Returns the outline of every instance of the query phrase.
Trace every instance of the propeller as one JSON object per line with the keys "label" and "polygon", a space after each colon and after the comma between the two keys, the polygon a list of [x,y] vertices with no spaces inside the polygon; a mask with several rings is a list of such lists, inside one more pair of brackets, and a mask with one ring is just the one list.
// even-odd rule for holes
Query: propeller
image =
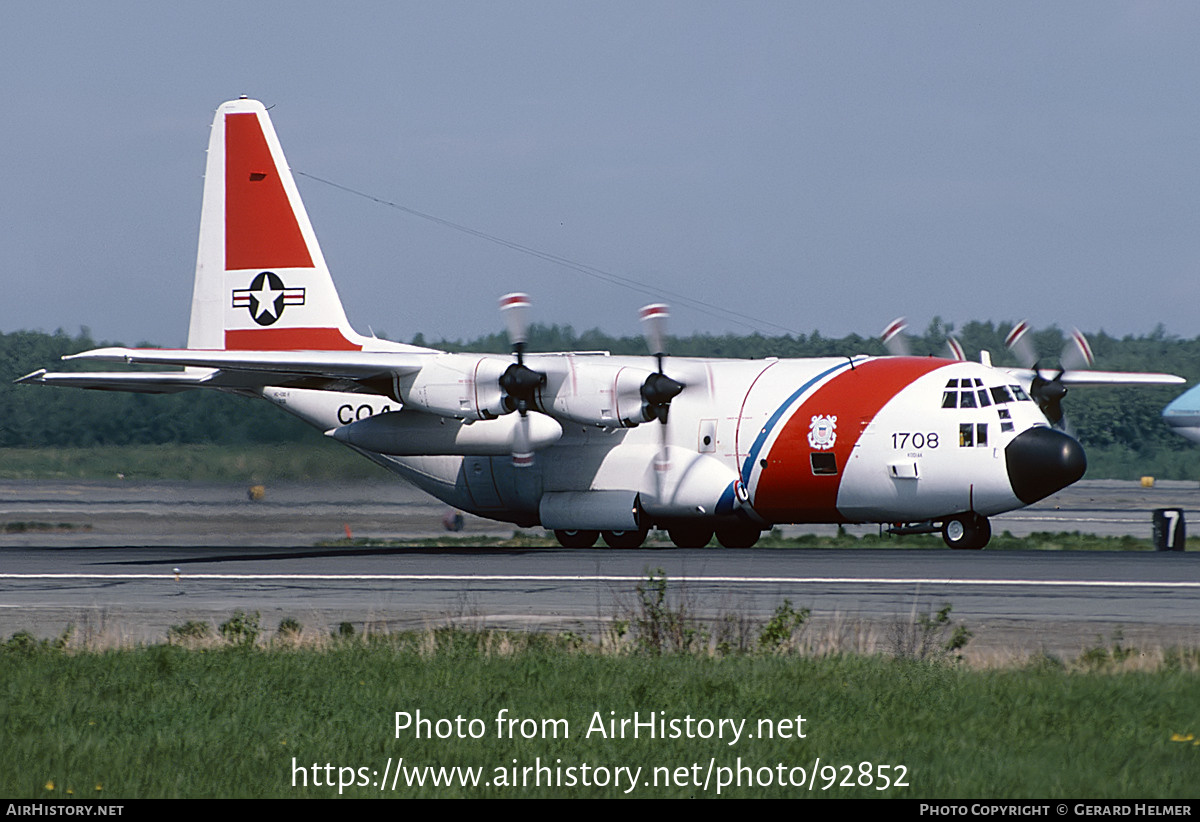
{"label": "propeller", "polygon": [[1043,369],[1028,336],[1029,327],[1028,322],[1023,320],[1014,326],[1006,338],[1005,344],[1023,364],[1034,372],[1030,387],[1030,395],[1053,426],[1065,429],[1064,413],[1061,402],[1068,392],[1062,378],[1066,371],[1092,367],[1094,357],[1089,343],[1081,331],[1073,329],[1059,359],[1060,366],[1056,369]]}
{"label": "propeller", "polygon": [[643,416],[647,421],[657,419],[660,424],[660,447],[655,462],[656,491],[661,500],[664,476],[669,468],[669,457],[667,447],[667,427],[670,403],[684,388],[683,384],[665,375],[664,370],[666,321],[669,316],[668,306],[664,304],[650,304],[640,309],[640,316],[646,341],[657,362],[657,371],[647,377],[640,390],[644,405]]}
{"label": "propeller", "polygon": [[643,414],[646,420],[658,419],[662,424],[666,424],[671,400],[683,390],[684,385],[666,376],[663,369],[665,353],[665,324],[669,314],[668,306],[664,304],[651,304],[640,309],[640,316],[646,341],[657,362],[658,370],[648,377],[641,388],[641,394],[645,403]]}
{"label": "propeller", "polygon": [[512,459],[515,467],[530,467],[533,461],[528,413],[530,407],[535,405],[536,392],[547,382],[546,374],[532,370],[524,364],[524,353],[527,340],[528,318],[531,301],[526,293],[510,293],[500,298],[499,304],[508,326],[509,336],[516,355],[516,362],[509,366],[500,377],[499,384],[505,394],[503,402],[508,411],[517,411],[520,417],[514,431]]}

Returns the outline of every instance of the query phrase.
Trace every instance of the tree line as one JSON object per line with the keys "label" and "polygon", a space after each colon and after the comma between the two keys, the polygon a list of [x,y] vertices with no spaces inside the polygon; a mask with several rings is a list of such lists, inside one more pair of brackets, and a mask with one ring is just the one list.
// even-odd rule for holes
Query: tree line
{"label": "tree line", "polygon": [[[13,385],[13,380],[40,367],[52,370],[97,370],[95,365],[59,361],[63,355],[117,343],[95,341],[86,329],[75,335],[22,331],[0,334],[0,447],[71,447],[170,443],[271,444],[311,441],[312,429],[268,404],[208,390],[169,395],[145,395]],[[1069,429],[1087,449],[1093,469],[1088,474],[1117,476],[1157,469],[1160,476],[1200,477],[1200,454],[1161,421],[1161,409],[1184,389],[1177,387],[1073,388],[1064,402]],[[667,347],[672,355],[740,358],[834,356],[887,353],[877,338],[852,335],[834,339],[817,333],[785,336],[696,334],[669,338]],[[1098,370],[1164,371],[1182,376],[1193,384],[1200,379],[1200,338],[1184,339],[1166,334],[1161,327],[1147,335],[1116,338],[1101,332],[1089,335]],[[946,356],[948,336],[959,340],[971,360],[988,350],[995,365],[1020,365],[1003,345],[1011,323],[970,322],[957,329],[936,317],[923,332],[908,335],[911,354]],[[535,325],[530,328],[529,351],[605,350],[617,354],[646,355],[646,344],[640,336],[614,337],[596,329],[577,333],[571,326]],[[466,341],[427,341],[420,333],[410,342],[446,350],[507,354],[512,348],[502,331]],[[1056,368],[1067,337],[1059,328],[1031,332],[1033,345],[1045,368]]]}

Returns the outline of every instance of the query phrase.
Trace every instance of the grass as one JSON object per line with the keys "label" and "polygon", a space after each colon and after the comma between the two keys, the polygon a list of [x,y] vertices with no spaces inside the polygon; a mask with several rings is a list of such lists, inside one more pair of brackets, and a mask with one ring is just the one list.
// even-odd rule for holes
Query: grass
{"label": "grass", "polygon": [[0,524],[0,532],[11,534],[37,532],[41,533],[46,532],[52,533],[57,532],[86,531],[91,530],[91,526],[63,522],[55,523],[36,521],[11,521]]}
{"label": "grass", "polygon": [[[1190,798],[1200,760],[1200,690],[1196,670],[1122,673],[1068,671],[1044,664],[1015,670],[975,671],[947,664],[857,656],[799,657],[784,655],[606,654],[572,648],[560,640],[448,631],[330,642],[324,648],[258,649],[230,646],[190,649],[169,645],[114,652],[71,654],[46,649],[6,661],[0,680],[5,705],[5,749],[0,755],[0,794],[11,797],[224,797],[379,796],[378,775],[397,764],[478,767],[485,781],[541,764],[561,769],[639,767],[643,776],[630,796],[716,796],[716,783],[701,787],[710,762],[729,780],[740,764],[753,769],[750,785],[721,787],[723,796],[887,796],[917,798]],[[624,786],[568,784],[511,787],[401,786],[383,796],[622,797]],[[633,717],[675,720],[679,738],[633,738],[596,730]],[[754,739],[687,738],[685,718],[745,722]],[[817,770],[816,790],[777,784],[779,766]],[[908,785],[877,791],[879,765]],[[872,763],[867,786],[840,783],[860,776],[861,763]],[[499,717],[535,720],[502,732]],[[396,713],[407,714],[408,727],[398,733]],[[418,739],[418,717],[430,722]]]}
{"label": "grass", "polygon": [[[1068,662],[1043,656],[984,670],[963,665],[959,653],[971,633],[951,618],[951,607],[897,621],[893,634],[869,652],[855,652],[807,631],[808,612],[784,601],[764,623],[698,620],[659,572],[653,572],[620,618],[598,637],[436,627],[396,634],[359,631],[348,623],[315,629],[287,617],[271,632],[257,614],[238,610],[218,627],[195,619],[170,628],[166,643],[143,647],[85,651],[70,630],[49,641],[19,633],[0,645],[0,687],[5,745],[0,754],[0,796],[34,798],[426,796],[430,797],[766,797],[777,796],[1014,799],[1193,799],[1200,760],[1200,650],[1176,650],[1152,658],[1113,636]],[[395,786],[378,784],[403,765]],[[454,783],[432,785],[435,774]],[[426,785],[406,783],[420,773]]]}

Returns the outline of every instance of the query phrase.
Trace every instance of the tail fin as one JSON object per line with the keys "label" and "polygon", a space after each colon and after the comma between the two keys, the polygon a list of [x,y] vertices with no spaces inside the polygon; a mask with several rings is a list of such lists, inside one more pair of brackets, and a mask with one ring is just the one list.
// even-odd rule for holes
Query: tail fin
{"label": "tail fin", "polygon": [[196,270],[188,342],[188,348],[252,350],[360,350],[371,341],[358,335],[350,326],[267,111],[261,102],[244,98],[222,104],[216,112],[209,142]]}

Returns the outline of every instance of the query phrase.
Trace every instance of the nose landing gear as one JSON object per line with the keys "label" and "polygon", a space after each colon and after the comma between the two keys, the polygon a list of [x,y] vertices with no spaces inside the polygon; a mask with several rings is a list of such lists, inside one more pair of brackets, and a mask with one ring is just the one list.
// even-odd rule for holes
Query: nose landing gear
{"label": "nose landing gear", "polygon": [[990,524],[987,518],[973,512],[967,512],[947,519],[943,522],[942,533],[945,542],[951,549],[983,549],[990,540],[991,532]]}

